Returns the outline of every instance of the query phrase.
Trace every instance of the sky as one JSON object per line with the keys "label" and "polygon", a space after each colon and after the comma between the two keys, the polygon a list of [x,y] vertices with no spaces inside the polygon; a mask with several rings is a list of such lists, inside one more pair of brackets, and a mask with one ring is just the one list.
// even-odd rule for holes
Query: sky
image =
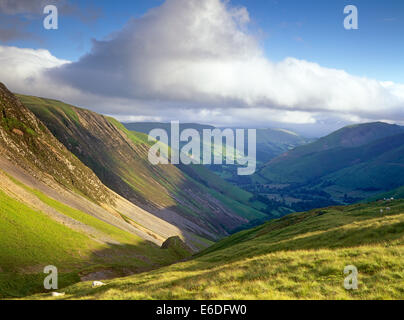
{"label": "sky", "polygon": [[[197,122],[221,126],[268,127],[280,127],[295,130],[307,135],[322,135],[350,123],[377,121],[404,124],[404,2],[395,0],[264,0],[145,0],[141,1],[107,0],[0,0],[0,78],[12,91],[58,99],[105,114],[111,115],[122,121],[166,121]],[[43,26],[43,7],[53,3],[58,9],[58,30],[46,30]],[[358,10],[358,30],[344,29],[345,5],[355,5]]]}

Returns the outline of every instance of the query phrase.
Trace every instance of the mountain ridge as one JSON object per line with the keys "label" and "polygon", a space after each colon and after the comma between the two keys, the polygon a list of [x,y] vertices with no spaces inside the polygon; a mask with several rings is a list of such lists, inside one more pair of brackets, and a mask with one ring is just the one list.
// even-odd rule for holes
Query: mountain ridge
{"label": "mountain ridge", "polygon": [[[114,119],[100,115],[88,110],[72,106],[58,101],[28,96],[18,95],[24,104],[42,120],[63,145],[86,165],[91,168],[103,183],[129,201],[180,228],[207,238],[213,240],[228,234],[229,230],[248,222],[248,218],[240,215],[233,208],[243,207],[243,211],[248,211],[252,218],[265,218],[265,214],[256,209],[248,207],[249,202],[241,203],[237,198],[230,203],[213,195],[176,167],[172,165],[152,165],[148,160],[148,149],[152,145],[145,134],[129,131],[124,126]],[[231,193],[225,197],[232,197]]]}

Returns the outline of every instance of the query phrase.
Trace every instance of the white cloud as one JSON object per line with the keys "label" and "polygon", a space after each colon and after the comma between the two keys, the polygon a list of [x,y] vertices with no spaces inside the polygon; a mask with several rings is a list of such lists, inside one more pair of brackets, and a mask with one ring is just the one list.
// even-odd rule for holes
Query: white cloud
{"label": "white cloud", "polygon": [[[26,79],[36,82],[50,82],[66,95],[63,99],[83,105],[104,113],[119,115],[123,118],[133,116],[143,119],[169,119],[174,116],[182,120],[215,123],[261,123],[268,121],[299,123],[311,123],[326,116],[343,119],[404,121],[404,85],[353,76],[344,71],[322,67],[315,63],[289,58],[276,64],[268,59],[261,49],[259,43],[248,31],[249,15],[245,8],[231,6],[228,1],[212,0],[168,0],[161,6],[151,10],[141,18],[131,20],[124,29],[101,41],[94,41],[92,50],[75,63],[60,61],[45,51],[37,52],[44,60],[49,59],[42,69],[25,60],[17,67],[21,70],[11,79],[12,86],[27,90],[35,91],[26,87]],[[21,48],[17,55],[28,52]],[[4,80],[5,71],[1,70],[0,75]],[[25,79],[20,84],[18,77]],[[0,51],[0,59],[4,54]]]}
{"label": "white cloud", "polygon": [[0,46],[0,80],[15,91],[40,95],[42,92],[46,94],[50,92],[49,87],[53,85],[51,79],[46,77],[45,72],[50,69],[56,67],[69,63],[69,61],[61,60],[51,55],[50,51],[41,49],[37,50],[31,49],[23,49],[15,47]]}

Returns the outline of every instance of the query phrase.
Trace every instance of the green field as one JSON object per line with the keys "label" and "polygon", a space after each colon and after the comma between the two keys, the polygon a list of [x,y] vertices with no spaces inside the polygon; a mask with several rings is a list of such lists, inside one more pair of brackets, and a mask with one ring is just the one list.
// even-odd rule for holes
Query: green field
{"label": "green field", "polygon": [[[217,243],[191,260],[133,276],[106,281],[107,285],[94,290],[87,281],[63,289],[67,299],[402,299],[404,292],[404,270],[403,266],[404,246],[404,200],[396,200],[392,202],[379,201],[373,203],[313,210],[305,213],[295,213],[253,229],[240,232]],[[345,276],[343,271],[346,265],[355,265],[359,273],[359,289],[349,291],[344,288],[343,283]],[[40,299],[47,298],[50,295],[38,295],[30,298]]]}

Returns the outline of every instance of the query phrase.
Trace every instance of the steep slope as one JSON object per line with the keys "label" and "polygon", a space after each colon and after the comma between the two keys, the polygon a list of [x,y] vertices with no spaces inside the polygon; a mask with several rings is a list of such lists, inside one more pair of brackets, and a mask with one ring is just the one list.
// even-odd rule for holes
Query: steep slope
{"label": "steep slope", "polygon": [[[142,274],[109,281],[102,290],[92,289],[89,283],[83,283],[64,289],[67,299],[260,299],[401,299],[404,273],[402,266],[402,257],[404,253],[404,200],[398,200],[391,202],[383,201],[343,207],[333,207],[301,213],[296,213],[270,222],[256,228],[233,235],[213,245],[194,259]],[[358,290],[348,290],[344,289],[344,267],[354,265],[359,273]],[[48,299],[50,295],[40,295],[29,298]]]}
{"label": "steep slope", "polygon": [[296,195],[301,193],[298,189],[304,189],[304,193],[310,194],[310,189],[320,190],[331,196],[332,199],[343,203],[347,203],[364,199],[376,193],[391,190],[404,184],[404,169],[402,165],[404,157],[404,132],[401,126],[380,123],[371,123],[344,128],[311,144],[298,147],[271,161],[258,174],[268,183],[278,183],[285,184],[290,188],[284,192]]}
{"label": "steep slope", "polygon": [[291,131],[282,129],[276,129],[269,128],[265,129],[257,129],[257,161],[260,163],[265,163],[285,152],[299,146],[304,145],[310,142],[310,139],[307,139]]}
{"label": "steep slope", "polygon": [[[181,230],[134,205],[109,189],[100,181],[96,175],[58,141],[41,121],[18,100],[2,83],[0,89],[0,162],[2,170],[31,188],[40,190],[47,195],[76,209],[81,210],[101,220],[146,239],[161,244],[168,237],[182,234]],[[132,220],[131,224],[121,216],[125,215]]]}
{"label": "steep slope", "polygon": [[231,230],[254,219],[265,219],[266,215],[249,206],[248,200],[242,203],[237,199],[223,199],[210,193],[200,184],[173,165],[163,165],[153,166],[148,160],[148,152],[150,145],[146,135],[129,131],[117,121],[84,109],[74,107],[58,101],[40,98],[24,96],[18,96],[23,102],[49,129],[58,139],[62,143],[86,165],[93,170],[100,180],[110,188],[128,200],[159,217],[177,226],[182,230],[194,233],[213,240],[225,235]]}
{"label": "steep slope", "polygon": [[[224,160],[222,165],[185,166],[183,165],[178,166],[181,170],[205,186],[209,187],[209,192],[215,191],[230,198],[236,198],[237,201],[252,207],[266,213],[267,216],[261,218],[257,217],[248,223],[235,229],[236,230],[261,224],[266,220],[279,217],[294,211],[280,203],[275,203],[271,200],[261,197],[257,191],[257,186],[268,183],[266,180],[258,175],[246,176],[239,176],[237,171],[238,165],[226,165]],[[313,140],[304,138],[293,132],[282,129],[267,129],[256,129],[257,172],[268,161],[298,146],[306,144]],[[167,131],[170,141],[171,131],[171,124],[167,123],[140,122],[138,123],[123,123],[130,130],[134,130],[147,133],[154,129],[162,129]],[[216,128],[212,126],[189,123],[180,124],[180,130],[193,129],[197,131],[202,138],[203,129],[211,130]],[[238,212],[246,210],[235,203]],[[215,150],[213,138],[212,140],[212,154]],[[223,147],[223,155],[225,159],[225,147]],[[181,147],[187,143],[182,141]],[[218,129],[223,130],[226,128],[219,128]],[[218,176],[223,179],[217,179]],[[247,216],[251,217],[251,213]]]}
{"label": "steep slope", "polygon": [[100,277],[116,277],[135,273],[171,263],[188,256],[187,252],[179,251],[174,248],[167,250],[162,250],[155,244],[94,217],[82,211],[75,209],[49,197],[40,191],[28,187],[0,170],[0,271],[0,298],[9,297],[17,297],[44,291],[43,284],[44,275],[43,268],[48,265],[57,266],[59,275],[59,285],[64,286],[83,280]]}
{"label": "steep slope", "polygon": [[[269,179],[280,182],[301,182],[314,179],[344,167],[357,161],[356,157],[361,151],[361,147],[368,145],[378,140],[383,142],[379,144],[375,143],[374,148],[381,147],[384,142],[390,139],[382,140],[381,139],[404,133],[400,126],[381,123],[370,123],[366,124],[346,127],[335,132],[310,144],[298,147],[271,161],[267,165],[259,174]],[[369,155],[372,151],[376,153],[379,150],[365,150]]]}
{"label": "steep slope", "polygon": [[0,83],[0,145],[1,155],[9,159],[28,171],[32,175],[43,181],[51,179],[70,189],[76,190],[94,201],[113,202],[114,200],[101,182],[93,173],[90,169],[85,166],[64,147],[50,132],[15,96],[10,93],[4,85]]}
{"label": "steep slope", "polygon": [[206,246],[206,242],[189,234],[184,235],[178,228],[134,205],[109,189],[99,180],[95,174],[61,144],[35,115],[28,110],[4,85],[0,84],[0,284],[0,297],[11,296],[19,296],[43,290],[43,267],[52,264],[59,268],[62,283],[69,284],[91,277],[98,277],[98,273],[110,276],[129,274],[150,269],[173,262],[188,255],[182,255],[180,251],[170,249],[162,252],[160,245],[168,238],[175,236],[185,239],[194,250]]}
{"label": "steep slope", "polygon": [[[302,137],[295,133],[284,129],[277,129],[268,128],[264,129],[256,129],[257,146],[256,144],[257,152],[257,164],[259,165],[265,163],[279,155],[291,149],[301,145],[307,144],[310,140]],[[171,126],[169,123],[149,122],[139,122],[135,123],[123,123],[128,130],[147,134],[154,129],[163,129],[167,132],[170,140],[171,134]],[[212,126],[192,123],[180,123],[180,131],[187,129],[193,129],[197,130],[201,137],[204,129],[212,130],[216,128]],[[217,128],[222,130],[226,128]]]}

